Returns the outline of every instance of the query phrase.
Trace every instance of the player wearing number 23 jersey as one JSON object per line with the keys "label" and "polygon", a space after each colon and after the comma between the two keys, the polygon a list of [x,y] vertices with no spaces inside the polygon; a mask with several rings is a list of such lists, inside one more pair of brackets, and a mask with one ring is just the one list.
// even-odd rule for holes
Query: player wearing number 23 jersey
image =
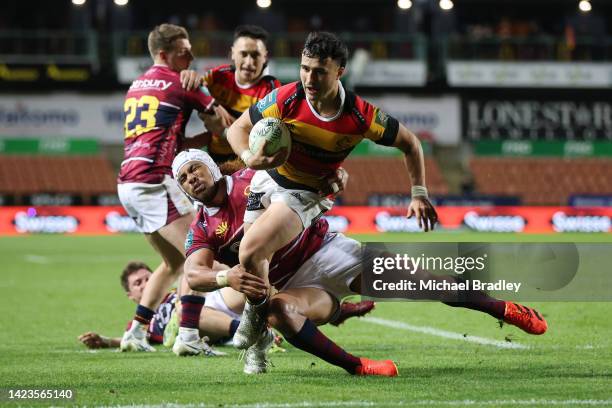
{"label": "player wearing number 23 jersey", "polygon": [[185,126],[193,110],[210,113],[214,100],[205,86],[191,91],[182,90],[179,74],[167,67],[155,65],[133,82],[127,93],[124,105],[125,122],[124,127],[125,144],[123,161],[119,175],[119,183],[133,182],[160,183],[165,175],[171,175],[171,165],[184,136]]}
{"label": "player wearing number 23 jersey", "polygon": [[178,151],[182,149],[186,124],[193,110],[201,112],[210,112],[215,101],[204,86],[190,91],[182,89],[179,74],[168,67],[160,65],[154,65],[132,83],[127,93],[124,105],[124,157],[118,177],[118,193],[123,206],[142,232],[152,233],[192,210],[192,206],[171,177],[171,164]]}

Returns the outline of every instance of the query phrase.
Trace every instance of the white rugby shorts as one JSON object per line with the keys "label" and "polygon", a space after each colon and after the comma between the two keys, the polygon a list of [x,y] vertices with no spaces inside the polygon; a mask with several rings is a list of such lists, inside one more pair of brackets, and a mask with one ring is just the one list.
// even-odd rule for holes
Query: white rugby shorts
{"label": "white rugby shorts", "polygon": [[193,205],[184,193],[183,193],[174,179],[167,174],[161,184],[134,183],[128,183],[118,184],[117,188],[119,198],[124,208],[128,214],[135,222],[142,233],[152,233],[171,223],[178,218],[193,211]]}
{"label": "white rugby shorts", "polygon": [[220,290],[216,290],[206,294],[205,298],[205,302],[204,306],[224,313],[231,317],[232,319],[239,320],[241,319],[241,314],[238,314],[232,310],[227,306]]}
{"label": "white rugby shorts", "polygon": [[344,297],[357,294],[351,291],[350,286],[354,279],[358,277],[362,271],[363,251],[360,243],[339,233],[338,234],[328,233],[321,248],[307,260],[279,291],[290,289],[310,287],[322,289],[329,293],[340,302]]}
{"label": "white rugby shorts", "polygon": [[318,193],[306,190],[287,189],[280,186],[272,179],[266,171],[257,171],[251,181],[248,202],[244,217],[244,223],[252,223],[268,208],[271,203],[278,202],[283,202],[295,212],[300,218],[304,228],[307,228],[324,213],[333,207],[333,200],[325,197],[321,197]]}

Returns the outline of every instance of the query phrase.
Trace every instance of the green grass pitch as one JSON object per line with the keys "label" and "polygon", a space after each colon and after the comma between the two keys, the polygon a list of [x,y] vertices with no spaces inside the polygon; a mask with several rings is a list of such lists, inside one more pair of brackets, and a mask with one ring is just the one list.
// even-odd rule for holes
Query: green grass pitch
{"label": "green grass pitch", "polygon": [[[500,327],[495,320],[483,314],[433,303],[379,302],[371,318],[384,319],[399,327],[385,327],[370,319],[353,319],[339,328],[325,327],[324,332],[354,354],[377,358],[391,358],[399,363],[399,378],[358,378],[288,345],[286,353],[272,354],[273,366],[267,375],[244,376],[237,351],[224,347],[230,356],[215,358],[178,358],[161,346],[154,354],[124,354],[108,350],[89,352],[76,339],[80,333],[91,330],[120,337],[135,308],[123,294],[118,277],[122,266],[129,260],[141,259],[154,266],[159,260],[141,236],[88,237],[46,236],[0,238],[1,279],[0,358],[0,388],[4,389],[0,406],[126,406],[163,405],[215,407],[235,406],[271,408],[312,407],[481,406],[569,406],[612,405],[612,303],[540,303],[532,305],[544,313],[549,323],[549,332],[542,337],[530,336],[512,327]],[[575,235],[433,234],[396,234],[357,237],[366,240],[389,241],[547,241],[612,242],[612,234]],[[71,401],[7,401],[7,388],[73,389],[76,397]],[[493,344],[477,344],[471,335],[491,340]],[[425,334],[406,327],[431,330]],[[518,348],[502,348],[504,343]]]}

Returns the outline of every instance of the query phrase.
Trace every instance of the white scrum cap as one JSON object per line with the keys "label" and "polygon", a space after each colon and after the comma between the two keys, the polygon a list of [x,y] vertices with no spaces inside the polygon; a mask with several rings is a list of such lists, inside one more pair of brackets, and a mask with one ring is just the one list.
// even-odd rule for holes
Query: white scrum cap
{"label": "white scrum cap", "polygon": [[172,162],[172,169],[173,177],[177,179],[178,174],[184,165],[191,161],[198,161],[203,163],[209,170],[215,183],[223,177],[219,168],[212,158],[204,151],[197,149],[189,149],[179,153]]}

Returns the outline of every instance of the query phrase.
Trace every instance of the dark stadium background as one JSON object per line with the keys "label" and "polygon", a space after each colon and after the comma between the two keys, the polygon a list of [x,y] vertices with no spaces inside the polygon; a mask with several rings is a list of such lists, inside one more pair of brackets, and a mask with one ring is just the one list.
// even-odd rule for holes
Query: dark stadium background
{"label": "dark stadium background", "polygon": [[[330,30],[340,34],[352,50],[345,84],[395,116],[421,137],[426,153],[428,187],[438,206],[442,230],[501,232],[610,232],[612,207],[612,1],[597,0],[523,0],[414,0],[401,2],[408,10],[391,0],[326,1],[272,0],[270,8],[257,7],[255,0],[219,2],[186,1],[172,2],[130,0],[125,6],[109,0],[88,0],[82,5],[64,1],[3,1],[0,9],[0,234],[11,235],[33,232],[62,232],[105,234],[134,229],[117,203],[114,180],[122,155],[122,96],[132,79],[151,63],[146,48],[146,33],[155,25],[166,21],[183,25],[189,29],[198,71],[227,60],[232,30],[240,23],[260,24],[272,33],[269,45],[272,72],[284,83],[297,79],[297,60],[307,31]],[[416,231],[415,222],[402,219],[411,187],[397,153],[363,142],[345,164],[351,175],[349,187],[330,216],[335,228],[353,233]],[[195,121],[190,128],[194,133],[201,126]]]}

